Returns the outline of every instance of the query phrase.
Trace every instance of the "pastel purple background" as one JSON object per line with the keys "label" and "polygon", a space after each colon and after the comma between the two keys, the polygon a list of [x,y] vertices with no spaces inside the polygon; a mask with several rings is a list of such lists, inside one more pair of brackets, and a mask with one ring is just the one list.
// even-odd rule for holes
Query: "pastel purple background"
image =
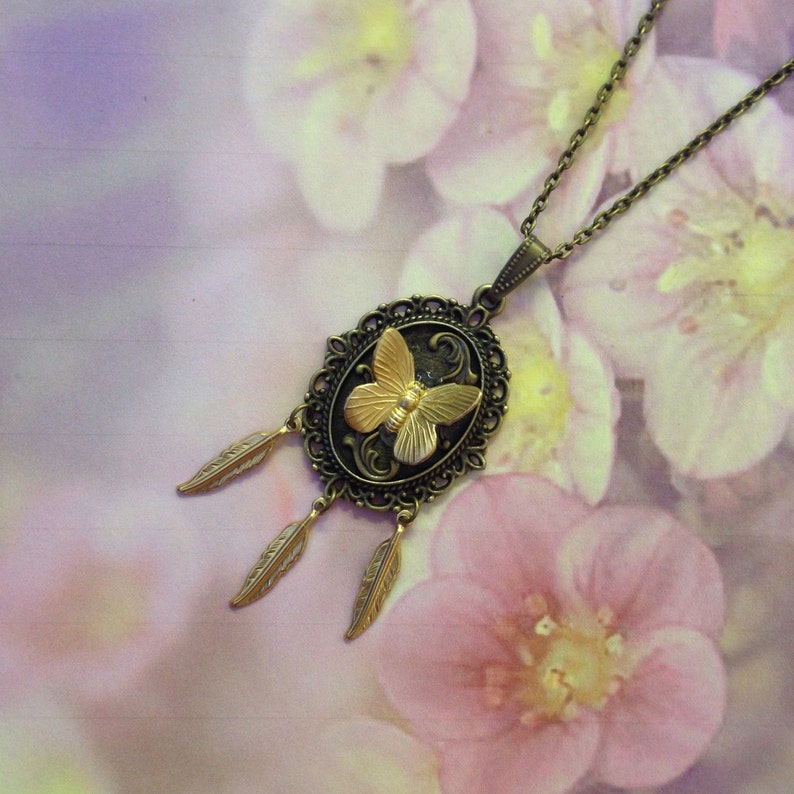
{"label": "pastel purple background", "polygon": [[[394,519],[338,504],[319,522],[298,566],[261,603],[236,612],[226,606],[268,540],[307,512],[319,489],[296,437],[284,442],[261,470],[211,495],[180,499],[173,488],[226,444],[257,429],[276,429],[301,398],[324,353],[326,336],[352,328],[363,313],[399,295],[438,292],[467,302],[476,287],[492,278],[519,240],[517,226],[590,100],[591,47],[609,62],[647,5],[639,0],[185,1],[30,2],[8,6],[0,30],[0,449],[0,790],[12,792],[479,792],[490,778],[494,791],[784,794],[793,776],[794,414],[794,88],[779,91],[585,250],[521,290],[495,322],[514,372],[511,409],[484,472],[470,475],[436,505],[427,505],[405,539],[402,575],[377,624],[352,644],[343,640],[361,573]],[[451,619],[457,639],[437,631],[432,664],[439,695],[422,713],[412,682],[429,681],[431,661],[407,653],[420,601],[441,622],[472,594],[476,576],[498,581],[509,560],[559,548],[542,537],[557,530],[508,511],[498,520],[475,501],[469,535],[460,508],[499,482],[508,495],[552,494],[566,548],[543,571],[563,610],[574,589],[562,567],[572,554],[590,574],[607,559],[611,526],[660,520],[682,550],[665,581],[627,540],[627,570],[648,570],[659,603],[683,601],[684,578],[700,596],[666,623],[698,634],[701,681],[681,657],[669,667],[672,685],[704,693],[697,726],[682,705],[658,717],[661,734],[682,741],[650,770],[651,745],[611,744],[610,710],[594,715],[585,764],[572,737],[531,726],[498,745],[481,698],[471,713],[479,745],[444,739],[426,721],[460,720],[466,698],[450,684],[458,669],[445,648],[474,647],[493,627]],[[615,105],[553,199],[537,230],[550,245],[571,235],[615,190],[643,175],[793,53],[794,13],[789,0],[672,0]],[[596,528],[571,551],[567,526],[581,513]],[[457,561],[485,550],[493,566],[475,574]],[[528,544],[499,554],[498,538],[522,532]],[[581,597],[627,596],[589,583]],[[655,693],[663,681],[649,674],[637,684]],[[627,635],[647,617],[637,605]],[[501,776],[480,779],[497,757]]]}

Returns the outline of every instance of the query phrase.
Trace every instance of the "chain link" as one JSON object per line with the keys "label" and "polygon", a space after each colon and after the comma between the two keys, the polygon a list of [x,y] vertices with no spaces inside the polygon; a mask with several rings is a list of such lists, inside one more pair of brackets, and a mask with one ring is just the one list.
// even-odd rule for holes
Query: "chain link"
{"label": "chain link", "polygon": [[538,216],[547,207],[550,195],[560,182],[563,174],[573,163],[575,154],[585,141],[591,128],[595,126],[600,119],[603,108],[613,95],[616,88],[627,72],[630,61],[639,51],[645,37],[651,30],[659,14],[669,0],[652,0],[651,6],[648,12],[642,16],[638,23],[636,33],[628,39],[624,46],[622,55],[611,67],[609,79],[597,90],[595,103],[587,110],[582,124],[571,136],[568,147],[561,154],[556,167],[545,180],[543,190],[535,200],[529,214],[521,224],[521,230],[527,237],[533,230]]}
{"label": "chain link", "polygon": [[[608,208],[597,214],[590,224],[577,230],[570,240],[560,244],[540,261],[533,263],[531,272],[550,261],[568,258],[576,247],[586,244],[599,232],[606,228],[615,217],[627,211],[634,203],[707,144],[734,121],[794,72],[794,58],[792,58],[734,105],[694,138],[619,198]],[[555,168],[545,180],[543,189],[534,202],[530,212],[521,225],[521,232],[529,239],[540,213],[547,207],[550,195],[560,183],[563,173],[572,165],[575,154],[588,137],[588,133],[600,119],[603,107],[614,93],[615,88],[626,73],[631,60],[637,53],[668,0],[652,0],[650,9],[639,21],[636,33],[626,42],[622,55],[612,67],[609,79],[597,90],[595,103],[586,112],[582,125],[571,136],[569,145],[561,155]],[[514,273],[510,290],[524,279],[517,278]]]}

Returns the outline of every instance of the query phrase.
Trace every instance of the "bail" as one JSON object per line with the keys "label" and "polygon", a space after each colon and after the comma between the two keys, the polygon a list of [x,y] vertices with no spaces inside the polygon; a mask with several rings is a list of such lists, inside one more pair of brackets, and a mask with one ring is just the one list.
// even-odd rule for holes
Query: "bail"
{"label": "bail", "polygon": [[481,305],[487,309],[497,306],[503,298],[522,283],[538,269],[552,259],[553,253],[545,244],[532,234],[528,234],[504,266],[493,283],[480,300]]}

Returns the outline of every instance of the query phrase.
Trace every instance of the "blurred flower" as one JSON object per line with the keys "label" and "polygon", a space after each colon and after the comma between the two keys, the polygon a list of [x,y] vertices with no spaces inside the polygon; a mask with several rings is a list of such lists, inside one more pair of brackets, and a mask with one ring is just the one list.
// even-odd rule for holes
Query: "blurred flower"
{"label": "blurred flower", "polygon": [[729,59],[736,66],[749,69],[755,73],[769,73],[791,57],[791,43],[794,36],[794,17],[790,0],[714,0],[713,19],[713,32],[714,46],[718,54]]}
{"label": "blurred flower", "polygon": [[508,353],[511,374],[509,408],[505,431],[493,441],[490,463],[497,469],[534,472],[595,504],[602,498],[609,484],[615,452],[615,429],[620,411],[620,402],[610,364],[583,334],[563,320],[555,300],[545,280],[537,276],[521,305],[511,307],[512,315],[500,329],[503,343]]}
{"label": "blurred flower", "polygon": [[380,794],[439,794],[436,762],[432,753],[415,739],[394,725],[369,718],[360,717],[352,720],[332,722],[323,732],[316,743],[309,769],[313,782],[305,791],[321,791],[325,794],[367,794],[376,791]]}
{"label": "blurred flower", "polygon": [[474,60],[475,24],[468,0],[348,0],[333,2],[314,0],[300,4],[279,0],[270,4],[252,34],[246,91],[265,140],[294,164],[305,200],[325,227],[356,230],[368,224],[377,209],[387,165],[414,161],[429,152],[458,113],[458,105],[466,95]]}
{"label": "blurred flower", "polygon": [[63,716],[49,702],[35,700],[26,704],[25,711],[0,711],[0,772],[3,790],[17,794],[109,794],[117,789],[111,784],[112,775],[94,758],[80,724]]}
{"label": "blurred flower", "polygon": [[753,518],[744,513],[744,521],[736,520],[731,536],[723,538],[716,552],[724,575],[727,598],[727,622],[720,642],[728,671],[728,709],[723,726],[711,747],[698,764],[676,783],[664,788],[664,794],[683,794],[693,792],[719,792],[723,794],[769,794],[788,791],[792,768],[792,708],[794,704],[794,679],[792,675],[792,641],[790,618],[794,604],[794,588],[789,574],[794,560],[792,495],[781,494]]}
{"label": "blurred flower", "polygon": [[196,582],[197,566],[189,545],[175,532],[162,527],[151,493],[126,493],[124,500],[109,500],[76,483],[40,499],[16,529],[16,537],[5,545],[0,563],[0,610],[4,625],[3,670],[5,697],[20,697],[29,692],[50,692],[62,697],[97,697],[121,690],[177,638]]}
{"label": "blurred flower", "polygon": [[[428,157],[428,173],[440,192],[451,200],[466,203],[507,203],[541,179],[557,159],[594,100],[598,88],[605,83],[625,41],[648,4],[639,0],[610,0],[596,4],[585,0],[563,0],[529,12],[525,3],[472,0],[478,24],[478,58],[471,91],[454,126]],[[566,175],[566,191],[589,193],[593,184],[599,185],[608,166],[617,172],[625,168],[628,137],[614,135],[624,118],[630,95],[643,81],[652,60],[653,46],[648,44],[610,101],[610,110],[590,137],[587,168],[579,168]]]}
{"label": "blurred flower", "polygon": [[[699,478],[713,478],[742,471],[763,459],[780,442],[794,414],[794,266],[794,217],[791,212],[794,160],[788,143],[794,133],[794,122],[769,103],[744,119],[654,192],[653,200],[616,225],[573,262],[563,286],[565,311],[613,356],[620,374],[645,378],[644,412],[653,440],[680,473]],[[679,86],[691,65],[667,58],[659,77]],[[725,80],[709,98],[715,115],[723,108]],[[736,76],[731,94],[744,81]]]}
{"label": "blurred flower", "polygon": [[622,787],[657,786],[682,773],[701,755],[720,726],[725,700],[725,672],[714,642],[723,625],[723,594],[719,568],[708,548],[664,512],[641,508],[605,507],[595,510],[536,478],[519,474],[483,478],[458,494],[445,513],[433,541],[433,571],[430,579],[407,593],[388,615],[382,639],[381,676],[387,695],[418,736],[439,752],[442,789],[452,792],[567,792],[581,779]]}

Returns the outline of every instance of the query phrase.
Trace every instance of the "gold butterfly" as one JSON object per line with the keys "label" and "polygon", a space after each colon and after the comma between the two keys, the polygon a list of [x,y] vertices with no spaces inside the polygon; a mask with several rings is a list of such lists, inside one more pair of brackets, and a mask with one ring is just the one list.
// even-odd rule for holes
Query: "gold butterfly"
{"label": "gold butterfly", "polygon": [[401,463],[413,466],[425,462],[436,450],[438,441],[436,425],[452,425],[480,404],[482,393],[477,387],[455,383],[444,384],[429,388],[416,379],[413,357],[400,333],[396,329],[387,328],[377,342],[373,357],[374,382],[356,386],[349,395],[344,408],[345,420],[350,427],[362,433],[368,433],[383,425],[386,432],[396,434],[393,449],[394,458]]}

